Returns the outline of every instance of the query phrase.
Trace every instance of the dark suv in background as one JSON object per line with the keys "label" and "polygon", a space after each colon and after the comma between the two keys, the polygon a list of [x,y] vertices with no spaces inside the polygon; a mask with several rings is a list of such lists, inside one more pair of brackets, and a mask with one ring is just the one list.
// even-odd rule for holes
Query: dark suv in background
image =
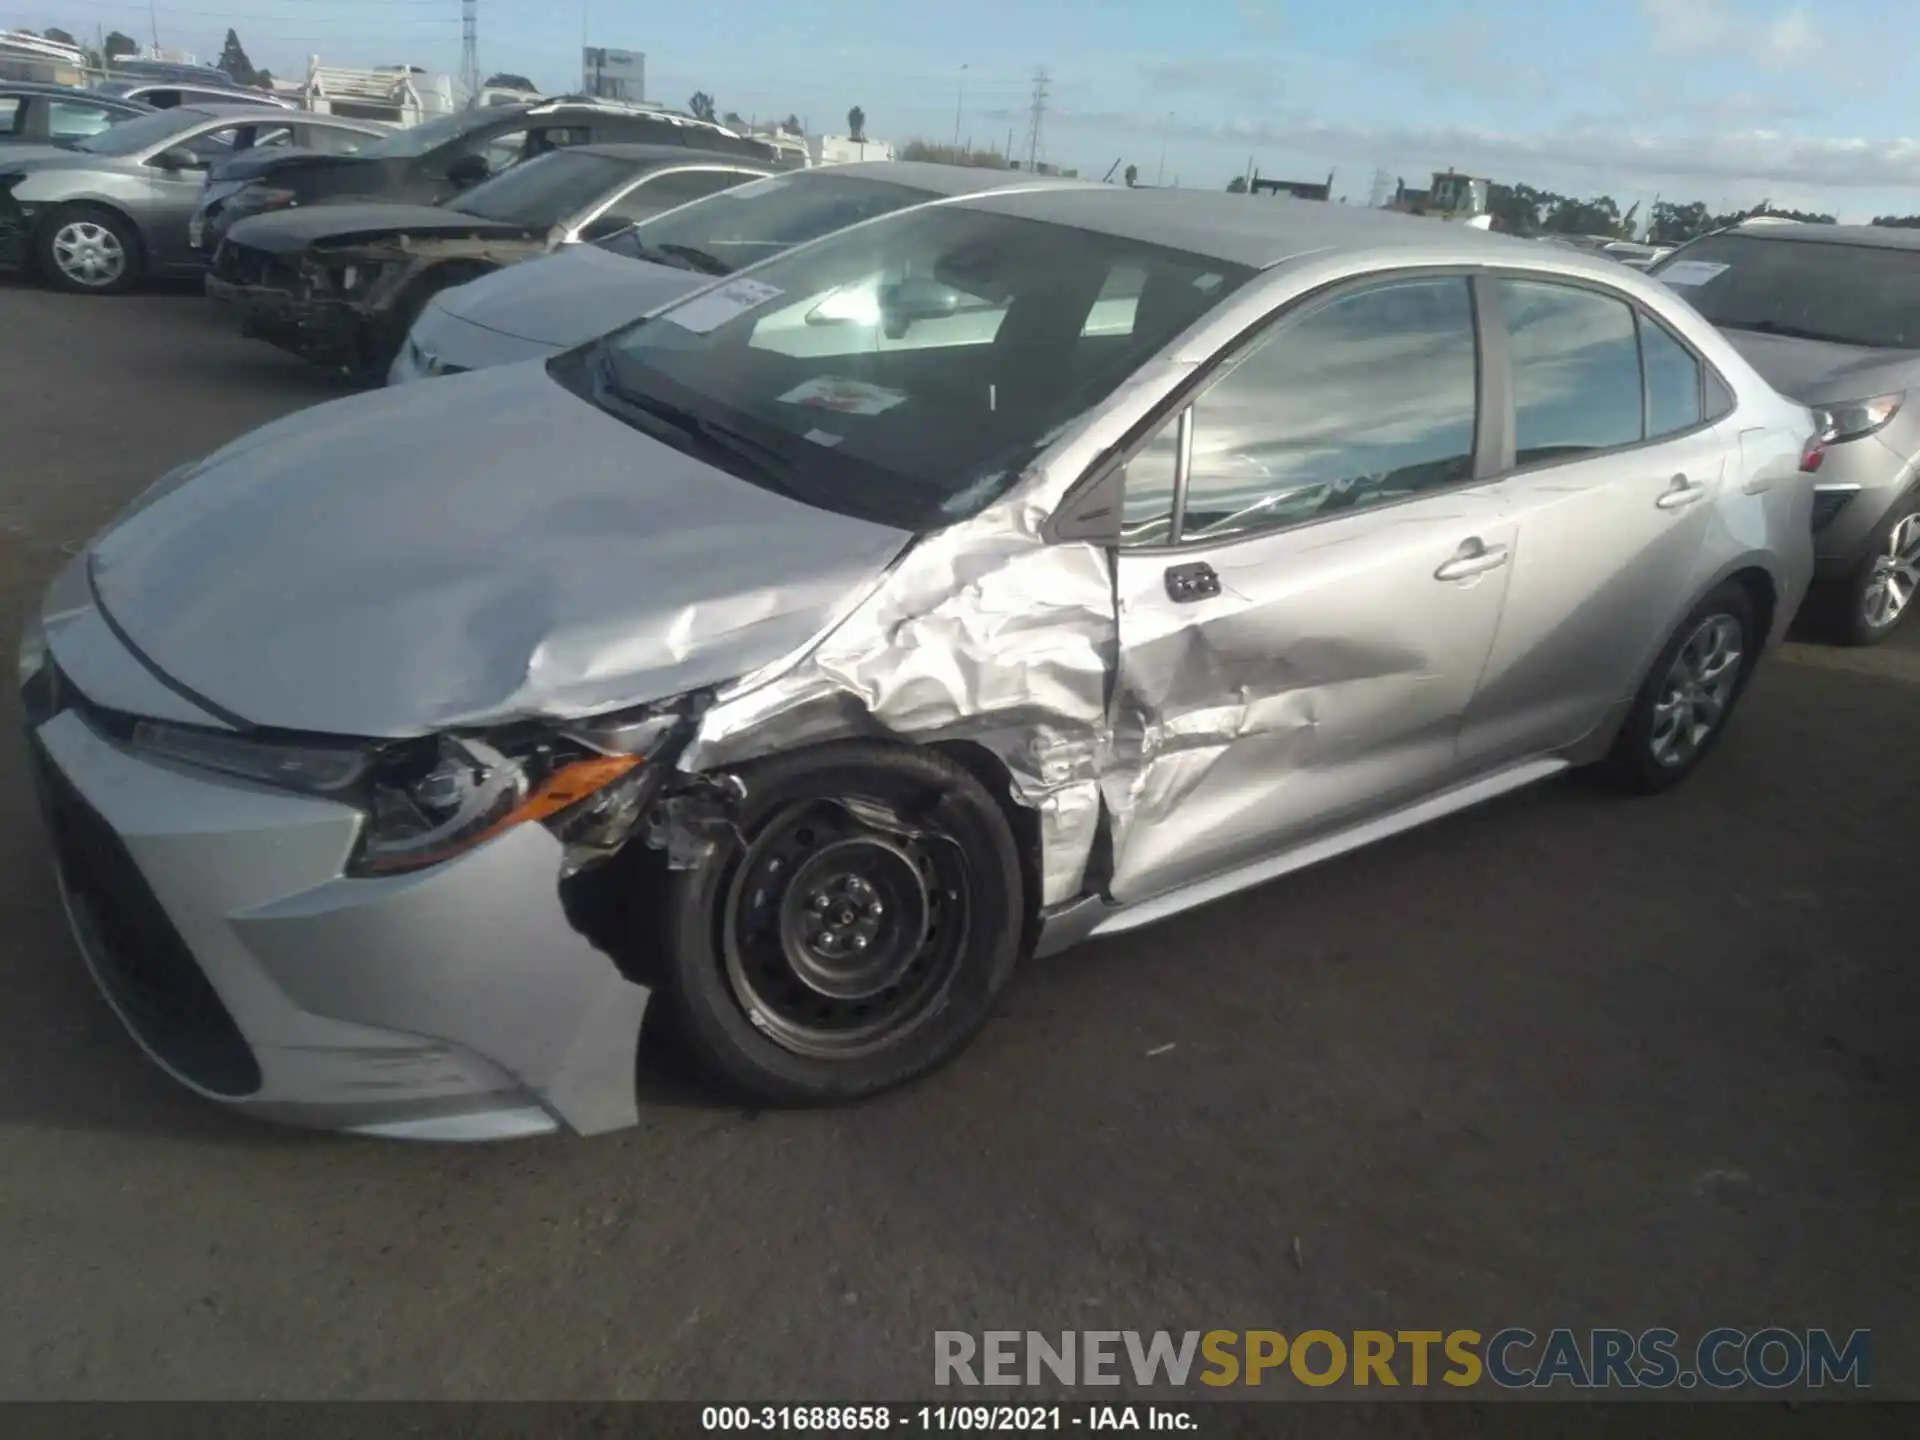
{"label": "dark suv in background", "polygon": [[1920,231],[1890,227],[1845,226],[1762,219],[1702,237],[1676,250],[1650,272],[1690,301],[1777,390],[1816,411],[1827,448],[1815,481],[1817,583],[1810,600],[1810,619],[1823,620],[1832,639],[1857,646],[1877,643],[1914,609],[1920,586]]}
{"label": "dark suv in background", "polygon": [[519,161],[565,147],[597,143],[637,143],[675,145],[778,163],[775,148],[688,115],[584,97],[566,98],[464,110],[412,126],[350,155],[294,154],[260,159],[243,170],[227,172],[210,180],[193,227],[197,246],[210,253],[238,219],[292,206],[355,200],[378,200],[437,205]]}

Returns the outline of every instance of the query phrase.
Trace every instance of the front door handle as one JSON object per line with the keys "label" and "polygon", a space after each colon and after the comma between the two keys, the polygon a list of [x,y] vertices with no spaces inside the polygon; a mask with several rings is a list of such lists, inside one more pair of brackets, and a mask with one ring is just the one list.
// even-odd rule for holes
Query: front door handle
{"label": "front door handle", "polygon": [[1707,490],[1705,486],[1691,483],[1684,474],[1673,476],[1669,489],[1659,497],[1655,504],[1666,510],[1676,510],[1684,508],[1705,497]]}
{"label": "front door handle", "polygon": [[1213,568],[1205,561],[1169,567],[1165,572],[1165,585],[1168,597],[1176,603],[1189,603],[1221,594],[1220,580]]}
{"label": "front door handle", "polygon": [[1454,557],[1435,570],[1435,578],[1442,581],[1454,581],[1470,578],[1496,569],[1508,563],[1510,558],[1509,546],[1501,545],[1487,546],[1476,537],[1463,543]]}

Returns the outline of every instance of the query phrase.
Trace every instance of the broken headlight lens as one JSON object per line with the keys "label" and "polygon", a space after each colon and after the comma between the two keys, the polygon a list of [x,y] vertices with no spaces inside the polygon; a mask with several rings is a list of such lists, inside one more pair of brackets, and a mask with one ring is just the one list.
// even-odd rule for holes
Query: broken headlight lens
{"label": "broken headlight lens", "polygon": [[362,747],[346,744],[271,743],[245,736],[142,719],[133,726],[130,739],[134,747],[159,758],[317,795],[340,795],[351,791],[367,770],[368,758]]}

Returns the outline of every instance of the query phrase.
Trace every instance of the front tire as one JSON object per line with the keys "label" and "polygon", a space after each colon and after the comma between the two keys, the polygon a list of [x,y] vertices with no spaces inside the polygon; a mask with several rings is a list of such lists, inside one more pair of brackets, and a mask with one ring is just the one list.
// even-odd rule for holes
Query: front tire
{"label": "front tire", "polygon": [[1023,876],[1014,835],[999,806],[971,772],[936,752],[863,742],[843,742],[762,762],[739,773],[746,787],[734,835],[698,867],[671,876],[665,992],[691,1050],[717,1080],[750,1100],[775,1104],[823,1104],[857,1099],[916,1079],[951,1059],[979,1033],[1015,964],[1024,928]]}
{"label": "front tire", "polygon": [[1605,776],[1621,788],[1636,793],[1656,793],[1673,788],[1694,771],[1719,740],[1744,689],[1761,645],[1753,602],[1745,588],[1730,580],[1713,590],[1676,629],[1650,671],[1603,766]]}
{"label": "front tire", "polygon": [[141,252],[136,227],[125,217],[101,206],[73,205],[59,209],[40,227],[37,258],[41,275],[53,285],[70,293],[115,294],[128,290],[139,277]]}

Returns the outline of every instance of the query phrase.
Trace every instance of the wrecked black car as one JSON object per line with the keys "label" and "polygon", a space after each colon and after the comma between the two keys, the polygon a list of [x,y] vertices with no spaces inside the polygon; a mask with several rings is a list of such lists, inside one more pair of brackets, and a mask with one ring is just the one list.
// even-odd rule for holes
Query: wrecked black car
{"label": "wrecked black car", "polygon": [[196,245],[209,257],[234,224],[257,214],[309,205],[371,200],[433,205],[444,202],[521,162],[567,147],[609,143],[647,144],[725,153],[776,164],[779,157],[773,146],[694,117],[615,101],[576,97],[461,111],[405,128],[351,154],[287,153],[276,162],[233,175],[240,183],[209,183],[192,224]]}
{"label": "wrecked black car", "polygon": [[367,383],[381,381],[419,312],[436,293],[511,264],[572,244],[606,238],[644,219],[773,172],[772,164],[740,156],[650,145],[585,145],[531,159],[442,205],[354,203],[307,207],[245,220],[221,243],[206,283],[208,295],[238,311],[242,331]]}

